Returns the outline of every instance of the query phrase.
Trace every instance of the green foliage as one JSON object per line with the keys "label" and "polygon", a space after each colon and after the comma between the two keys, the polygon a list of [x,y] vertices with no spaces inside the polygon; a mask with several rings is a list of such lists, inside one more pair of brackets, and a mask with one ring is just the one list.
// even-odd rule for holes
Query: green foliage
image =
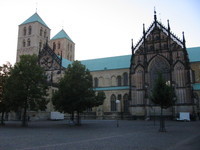
{"label": "green foliage", "polygon": [[6,98],[5,91],[5,85],[7,81],[7,77],[8,78],[10,73],[11,65],[10,63],[6,63],[8,64],[3,64],[3,66],[0,66],[0,111],[2,114],[1,120],[1,124],[4,124],[3,119],[4,118],[4,114],[5,112],[9,112],[10,111],[9,102]]}
{"label": "green foliage", "polygon": [[166,84],[166,82],[162,76],[162,74],[159,74],[154,86],[151,97],[150,98],[154,103],[160,105],[162,109],[163,108],[165,109],[173,105],[173,100],[175,96],[175,94],[174,90],[171,86]]}
{"label": "green foliage", "polygon": [[54,93],[52,100],[56,110],[60,111],[61,112],[66,112],[71,114],[76,111],[81,112],[89,108],[100,105],[102,104],[104,99],[105,99],[105,94],[101,92],[96,96],[92,86],[93,85],[92,81],[92,77],[88,69],[78,61],[74,61],[71,66],[69,65],[66,71],[64,76],[60,81],[58,89],[58,91]]}
{"label": "green foliage", "polygon": [[22,55],[20,58],[20,62],[16,63],[13,69],[11,69],[11,72],[10,76],[7,81],[6,86],[6,93],[5,91],[8,100],[10,101],[11,107],[12,110],[16,111],[23,108],[25,111],[28,107],[31,110],[44,110],[46,109],[46,105],[48,102],[45,98],[46,95],[47,97],[47,91],[46,78],[44,70],[37,64],[38,59],[36,55]]}

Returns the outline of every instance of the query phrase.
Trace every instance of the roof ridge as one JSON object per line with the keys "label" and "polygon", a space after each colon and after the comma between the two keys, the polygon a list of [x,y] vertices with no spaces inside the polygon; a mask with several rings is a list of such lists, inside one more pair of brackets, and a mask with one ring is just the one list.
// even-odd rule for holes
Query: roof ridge
{"label": "roof ridge", "polygon": [[49,27],[47,25],[39,15],[36,11],[34,14],[27,19],[22,23],[20,25],[26,24],[34,22],[38,22],[43,25],[47,27],[48,29]]}
{"label": "roof ridge", "polygon": [[79,60],[82,61],[94,60],[103,59],[107,59],[111,58],[120,57],[130,56],[132,54],[126,54],[128,55],[123,55],[115,56],[111,56],[98,58],[93,58],[91,59]]}
{"label": "roof ridge", "polygon": [[50,39],[52,40],[65,38],[73,42],[72,40],[68,35],[64,29],[61,29],[54,37],[53,35],[53,38]]}

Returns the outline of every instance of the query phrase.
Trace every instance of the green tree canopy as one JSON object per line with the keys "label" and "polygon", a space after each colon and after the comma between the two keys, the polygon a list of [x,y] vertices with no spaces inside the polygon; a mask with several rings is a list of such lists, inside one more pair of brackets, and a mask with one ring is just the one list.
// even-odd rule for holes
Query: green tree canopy
{"label": "green tree canopy", "polygon": [[156,104],[160,105],[161,107],[165,109],[173,105],[173,100],[175,96],[175,93],[173,88],[169,85],[168,85],[162,76],[162,74],[158,74],[158,77],[156,81],[155,82],[150,99]]}
{"label": "green tree canopy", "polygon": [[89,108],[103,104],[103,100],[105,99],[105,95],[102,91],[96,95],[95,96],[95,91],[93,90],[93,86],[92,77],[88,69],[78,61],[74,61],[71,65],[69,65],[65,73],[64,77],[60,80],[58,90],[53,96],[52,100],[56,110],[61,111],[59,112],[64,112],[72,114],[76,111],[78,114],[83,111]]}
{"label": "green tree canopy", "polygon": [[4,114],[5,112],[9,112],[10,110],[9,103],[7,99],[6,100],[5,89],[5,85],[7,81],[7,79],[9,76],[11,68],[12,67],[10,63],[8,62],[7,64],[3,64],[3,66],[0,66],[0,113],[2,114],[1,119],[1,124],[4,125]]}
{"label": "green tree canopy", "polygon": [[11,69],[11,73],[6,84],[6,93],[11,105],[11,109],[16,111],[22,109],[24,110],[23,117],[23,124],[25,127],[26,123],[26,118],[27,109],[34,110],[44,110],[46,109],[46,105],[48,102],[45,97],[46,95],[47,97],[47,89],[46,78],[44,70],[38,64],[38,59],[36,55],[22,55],[20,58],[20,62],[16,63],[13,69]]}

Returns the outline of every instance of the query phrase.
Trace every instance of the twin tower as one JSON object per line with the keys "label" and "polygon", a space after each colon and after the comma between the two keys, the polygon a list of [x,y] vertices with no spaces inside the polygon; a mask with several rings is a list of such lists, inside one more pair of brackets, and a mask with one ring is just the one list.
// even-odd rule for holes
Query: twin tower
{"label": "twin tower", "polygon": [[18,36],[17,52],[17,56],[16,61],[19,62],[21,54],[22,55],[30,55],[34,54],[38,55],[40,50],[42,50],[43,47],[46,43],[47,42],[57,55],[62,55],[62,57],[72,62],[75,58],[75,44],[63,29],[59,32],[52,38],[50,40],[50,34],[51,30],[41,18],[37,13],[35,13],[21,24],[19,25]]}

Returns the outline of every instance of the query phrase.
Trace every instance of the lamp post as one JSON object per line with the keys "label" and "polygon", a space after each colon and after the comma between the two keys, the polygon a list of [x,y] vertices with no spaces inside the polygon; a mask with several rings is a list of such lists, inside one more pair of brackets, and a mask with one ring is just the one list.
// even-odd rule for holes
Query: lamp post
{"label": "lamp post", "polygon": [[[120,104],[120,100],[116,100],[115,103],[116,101],[116,106],[117,108],[118,104]],[[118,114],[117,117],[117,127],[119,127],[119,123]]]}
{"label": "lamp post", "polygon": [[146,117],[148,117],[147,112],[147,103],[148,95],[147,91],[148,87],[148,83],[145,83],[144,87],[145,89],[145,98],[144,102],[145,112],[145,117],[144,115],[145,119],[149,119]]}

